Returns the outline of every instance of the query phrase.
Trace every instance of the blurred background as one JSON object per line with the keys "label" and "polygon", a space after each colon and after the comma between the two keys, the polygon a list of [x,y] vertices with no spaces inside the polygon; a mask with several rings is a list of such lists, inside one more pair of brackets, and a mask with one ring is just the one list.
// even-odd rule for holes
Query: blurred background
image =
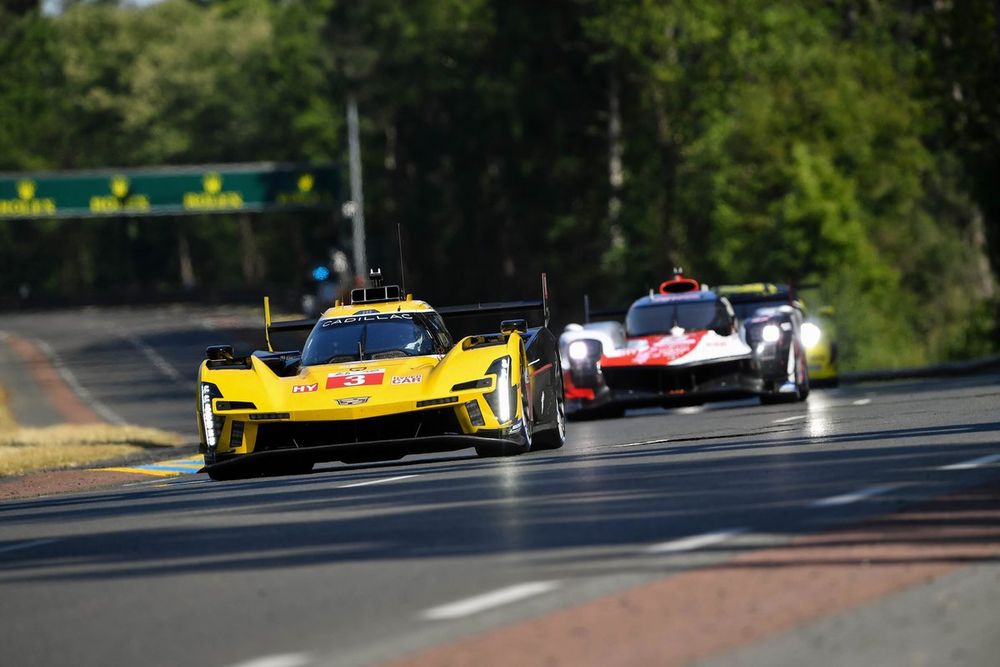
{"label": "blurred background", "polygon": [[314,283],[334,279],[350,284],[355,267],[348,172],[348,107],[358,107],[368,265],[382,266],[391,282],[398,270],[397,229],[403,241],[407,290],[435,304],[534,297],[540,272],[548,271],[557,324],[580,318],[584,293],[595,307],[623,306],[680,266],[708,284],[764,280],[814,286],[809,306],[834,306],[843,369],[910,366],[995,353],[998,345],[1000,237],[1000,5],[994,0],[815,0],[810,2],[603,0],[289,0],[117,2],[7,0],[0,11],[0,171],[11,178],[62,170],[269,162],[338,166],[340,199],[311,210],[88,218],[0,217],[0,307],[9,310],[89,303],[139,303],[159,301],[254,302],[267,292],[298,309],[303,295],[330,297]]}

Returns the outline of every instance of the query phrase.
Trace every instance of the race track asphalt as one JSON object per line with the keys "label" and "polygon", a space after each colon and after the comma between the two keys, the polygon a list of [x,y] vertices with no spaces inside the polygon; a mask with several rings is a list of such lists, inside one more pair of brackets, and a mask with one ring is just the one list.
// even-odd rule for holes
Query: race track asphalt
{"label": "race track asphalt", "polygon": [[[454,641],[703,569],[993,483],[1000,477],[1000,375],[865,385],[815,392],[805,404],[763,407],[750,400],[682,410],[634,412],[619,420],[572,423],[564,449],[486,461],[464,452],[375,465],[325,465],[309,475],[216,483],[198,474],[101,491],[0,503],[0,653],[4,665],[361,665],[402,658]],[[832,606],[828,615],[702,658],[712,665],[880,664],[987,664],[1000,653],[998,552],[960,562],[931,581],[849,609]],[[97,404],[126,421],[193,433],[193,374],[202,348],[245,324],[237,316],[217,321],[209,312],[131,311],[70,311],[5,319],[3,329],[47,342]],[[996,522],[974,512],[936,519],[943,524],[962,522],[969,541],[992,545]]]}

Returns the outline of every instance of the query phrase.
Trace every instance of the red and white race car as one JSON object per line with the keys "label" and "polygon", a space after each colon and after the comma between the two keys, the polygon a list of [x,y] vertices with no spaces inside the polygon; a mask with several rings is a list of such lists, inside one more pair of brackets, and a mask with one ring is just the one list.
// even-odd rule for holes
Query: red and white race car
{"label": "red and white race car", "polygon": [[790,321],[784,313],[776,313],[768,331],[747,341],[747,328],[740,328],[729,300],[701,287],[698,282],[677,272],[673,279],[661,283],[659,290],[637,300],[629,307],[624,323],[601,321],[568,327],[560,338],[567,412],[576,415],[620,416],[627,407],[693,405],[706,401],[760,395],[762,402],[804,399],[808,391],[808,373],[804,354],[797,339],[798,322]]}

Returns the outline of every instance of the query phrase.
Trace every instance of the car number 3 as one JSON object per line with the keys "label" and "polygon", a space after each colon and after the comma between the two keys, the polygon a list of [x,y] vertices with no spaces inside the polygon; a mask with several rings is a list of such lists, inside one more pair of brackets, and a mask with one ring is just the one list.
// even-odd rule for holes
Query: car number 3
{"label": "car number 3", "polygon": [[362,385],[366,384],[368,375],[350,375],[345,377],[343,384],[346,386],[355,386]]}

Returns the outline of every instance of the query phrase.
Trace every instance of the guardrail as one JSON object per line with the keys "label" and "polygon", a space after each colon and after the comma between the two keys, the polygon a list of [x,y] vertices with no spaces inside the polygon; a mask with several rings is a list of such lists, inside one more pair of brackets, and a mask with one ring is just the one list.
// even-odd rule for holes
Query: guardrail
{"label": "guardrail", "polygon": [[853,383],[925,378],[960,376],[996,370],[1000,370],[1000,355],[996,355],[972,360],[951,362],[917,368],[891,369],[846,372],[840,374],[840,381],[848,383]]}

